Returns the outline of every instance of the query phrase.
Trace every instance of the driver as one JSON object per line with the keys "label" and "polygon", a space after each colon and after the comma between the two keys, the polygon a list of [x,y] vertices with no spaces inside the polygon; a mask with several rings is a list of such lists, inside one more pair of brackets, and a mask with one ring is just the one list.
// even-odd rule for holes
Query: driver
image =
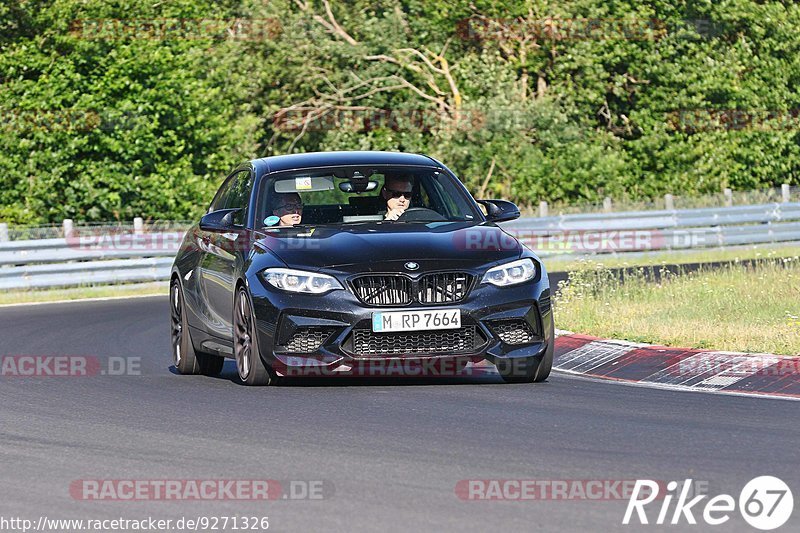
{"label": "driver", "polygon": [[272,201],[272,211],[273,215],[279,218],[277,226],[282,227],[290,227],[301,223],[303,207],[302,199],[298,193],[277,193]]}
{"label": "driver", "polygon": [[393,221],[398,219],[410,206],[413,184],[411,176],[405,175],[387,175],[381,193],[382,198],[386,201],[387,207],[384,219]]}

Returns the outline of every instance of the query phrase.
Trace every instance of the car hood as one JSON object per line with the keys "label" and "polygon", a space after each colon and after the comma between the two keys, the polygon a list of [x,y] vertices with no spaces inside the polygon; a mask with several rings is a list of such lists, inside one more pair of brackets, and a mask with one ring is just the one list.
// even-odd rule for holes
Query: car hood
{"label": "car hood", "polygon": [[412,261],[424,266],[443,268],[448,263],[455,262],[465,267],[471,264],[478,265],[515,259],[521,255],[522,247],[516,239],[492,223],[446,222],[436,222],[427,224],[383,223],[356,224],[337,226],[306,227],[274,230],[262,230],[258,235],[257,245],[269,250],[290,267],[311,270],[331,267],[364,266],[357,270],[370,270],[399,261]]}

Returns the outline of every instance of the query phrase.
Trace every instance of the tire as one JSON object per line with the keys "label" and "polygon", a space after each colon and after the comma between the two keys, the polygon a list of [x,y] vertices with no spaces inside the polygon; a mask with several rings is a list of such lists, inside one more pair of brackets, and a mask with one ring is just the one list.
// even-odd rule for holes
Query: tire
{"label": "tire", "polygon": [[174,278],[170,286],[171,328],[171,342],[173,363],[179,374],[190,375],[202,374],[209,376],[214,376],[220,373],[224,364],[224,358],[195,350],[191,339],[182,288],[178,280]]}
{"label": "tire", "polygon": [[[498,370],[505,383],[537,383],[545,381],[551,372],[553,362],[555,337],[553,335],[550,342],[541,356],[528,358],[523,364],[511,364],[509,360],[507,365],[499,365]],[[553,316],[551,312],[550,317],[551,324],[550,331],[554,331]]]}
{"label": "tire", "polygon": [[234,343],[234,354],[240,380],[243,384],[251,386],[266,386],[275,382],[276,378],[261,358],[258,346],[255,316],[248,291],[242,286],[237,291],[234,303],[233,323]]}

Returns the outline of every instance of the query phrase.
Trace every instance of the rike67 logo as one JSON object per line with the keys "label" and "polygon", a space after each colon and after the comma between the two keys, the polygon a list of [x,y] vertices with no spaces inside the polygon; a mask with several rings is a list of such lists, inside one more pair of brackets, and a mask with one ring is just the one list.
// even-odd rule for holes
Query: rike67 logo
{"label": "rike67 logo", "polygon": [[[737,502],[733,496],[724,493],[703,501],[709,495],[703,494],[689,498],[693,480],[687,478],[682,485],[675,481],[669,482],[666,486],[666,494],[658,490],[664,486],[653,480],[637,480],[630,498],[622,523],[626,525],[639,523],[644,525],[652,523],[652,512],[649,517],[644,507],[658,500],[660,504],[657,517],[653,523],[659,525],[684,523],[694,525],[698,523],[695,514],[700,515],[706,524],[714,526],[725,524],[736,510]],[[760,530],[773,530],[785,524],[791,516],[794,505],[792,493],[788,485],[778,478],[771,476],[760,476],[749,481],[740,492],[738,500],[738,509],[745,521],[751,526]]]}

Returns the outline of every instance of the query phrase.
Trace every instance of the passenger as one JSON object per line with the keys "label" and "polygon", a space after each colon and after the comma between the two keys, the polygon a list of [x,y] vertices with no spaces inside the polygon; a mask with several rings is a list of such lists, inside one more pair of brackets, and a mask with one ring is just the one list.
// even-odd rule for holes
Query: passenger
{"label": "passenger", "polygon": [[277,226],[282,227],[290,227],[301,223],[303,207],[302,199],[298,193],[276,193],[272,200],[272,212],[274,216],[278,217],[278,221]]}

